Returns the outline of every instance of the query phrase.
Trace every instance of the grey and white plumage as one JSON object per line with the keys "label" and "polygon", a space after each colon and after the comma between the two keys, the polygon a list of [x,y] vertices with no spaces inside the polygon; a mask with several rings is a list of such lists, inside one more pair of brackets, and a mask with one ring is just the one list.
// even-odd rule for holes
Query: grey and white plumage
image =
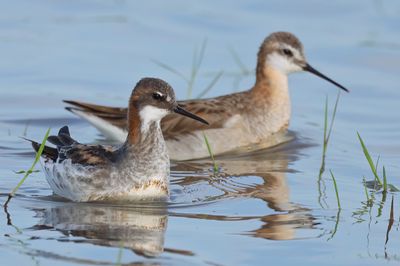
{"label": "grey and white plumage", "polygon": [[[155,200],[165,200],[169,194],[168,186],[170,169],[170,161],[160,126],[160,120],[169,113],[176,112],[205,123],[206,121],[182,109],[176,102],[173,90],[167,83],[161,80],[152,78],[145,78],[138,82],[133,91],[129,101],[128,122],[128,134],[124,143],[119,146],[88,145],[82,144],[71,138],[68,127],[61,128],[57,136],[49,136],[48,141],[56,146],[56,149],[46,146],[43,153],[41,162],[46,173],[47,180],[55,194],[74,201],[98,201],[107,200],[124,201],[150,199]],[[33,148],[37,151],[40,145],[32,141]]]}

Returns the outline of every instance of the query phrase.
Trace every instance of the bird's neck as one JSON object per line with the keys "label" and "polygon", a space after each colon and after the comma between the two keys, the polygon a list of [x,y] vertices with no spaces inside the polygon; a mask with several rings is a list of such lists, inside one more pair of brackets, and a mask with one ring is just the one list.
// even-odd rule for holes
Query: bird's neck
{"label": "bird's neck", "polygon": [[[119,150],[119,158],[117,167],[119,174],[118,173],[119,178],[126,180],[128,187],[134,184],[141,187],[146,187],[150,184],[154,183],[161,184],[166,187],[168,192],[168,186],[170,171],[170,161],[166,146],[162,133],[159,120],[149,123],[147,130],[141,132],[143,122],[139,124],[134,124],[130,126],[127,141],[123,144]],[[139,135],[134,134],[139,133]]]}
{"label": "bird's neck", "polygon": [[140,142],[142,138],[142,134],[141,129],[142,122],[140,118],[139,113],[136,107],[132,105],[129,107],[128,114],[128,134],[127,139],[126,141],[127,145],[136,145]]}
{"label": "bird's neck", "polygon": [[159,120],[153,120],[143,119],[135,108],[130,108],[128,115],[128,134],[127,139],[125,145],[131,147],[135,147],[135,149],[140,149],[147,146],[150,147],[157,145],[157,146],[164,145],[165,147],[165,142],[162,133]]}
{"label": "bird's neck", "polygon": [[143,129],[143,121],[139,129],[133,132],[139,132],[139,137],[135,137],[133,134],[131,138],[134,142],[130,141],[129,132],[128,135],[128,140],[126,144],[132,150],[139,153],[144,154],[146,153],[155,155],[160,152],[165,150],[165,140],[164,140],[160,125],[160,121],[153,121],[149,123]]}
{"label": "bird's neck", "polygon": [[129,123],[129,130],[127,139],[125,143],[122,148],[125,157],[129,160],[133,157],[135,158],[134,161],[138,164],[143,164],[148,165],[157,158],[164,162],[164,161],[169,163],[169,159],[167,150],[165,142],[160,125],[160,121],[150,121],[145,122],[140,120],[133,120],[135,121],[139,121],[139,123]]}
{"label": "bird's neck", "polygon": [[271,67],[264,67],[262,73],[257,73],[257,79],[255,85],[250,91],[250,96],[252,100],[252,121],[254,121],[250,124],[256,127],[252,130],[259,132],[260,136],[265,137],[269,134],[287,129],[290,120],[291,108],[290,97],[288,89],[288,79],[286,74],[278,70]]}
{"label": "bird's neck", "polygon": [[289,101],[288,80],[287,74],[283,72],[272,67],[268,66],[264,64],[261,71],[257,66],[256,82],[254,86],[251,90],[251,94],[261,101],[269,103],[273,102],[277,103],[281,102],[282,103]]}

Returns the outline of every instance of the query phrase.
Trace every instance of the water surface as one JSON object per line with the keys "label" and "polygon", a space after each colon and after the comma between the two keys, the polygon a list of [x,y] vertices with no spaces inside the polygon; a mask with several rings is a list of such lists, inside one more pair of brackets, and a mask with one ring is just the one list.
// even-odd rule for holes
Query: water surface
{"label": "water surface", "polygon": [[[312,1],[203,1],[198,3],[183,1],[149,1],[141,3],[130,1],[3,1],[0,13],[0,177],[0,200],[3,201],[22,176],[13,172],[30,168],[34,155],[30,145],[18,137],[25,136],[39,141],[50,126],[54,134],[62,125],[69,125],[73,135],[82,142],[103,141],[95,129],[63,109],[62,99],[76,99],[103,104],[125,106],[132,87],[143,76],[153,76],[163,78],[173,85],[179,99],[188,97],[187,85],[183,79],[154,63],[154,59],[168,64],[189,76],[194,52],[206,40],[207,44],[204,59],[191,96],[196,97],[220,70],[225,74],[205,97],[211,97],[251,87],[258,48],[262,40],[272,31],[285,30],[293,32],[303,41],[310,64],[351,89],[350,95],[342,93],[326,159],[326,170],[319,180],[323,135],[323,114],[325,98],[329,98],[331,112],[337,91],[332,85],[307,74],[297,74],[290,77],[293,116],[289,127],[293,140],[282,145],[250,154],[219,158],[217,162],[223,172],[214,177],[210,160],[174,163],[172,169],[170,202],[163,204],[80,204],[68,202],[53,196],[41,172],[33,173],[21,188],[5,212],[0,213],[0,250],[3,263],[10,265],[111,265],[119,264],[180,265],[250,265],[259,264],[374,265],[399,264],[399,195],[395,192],[385,194],[369,185],[367,191],[370,202],[366,196],[362,177],[371,182],[373,178],[355,133],[360,131],[375,161],[380,154],[379,170],[385,165],[389,182],[399,188],[400,130],[398,105],[400,96],[400,4],[396,1],[338,1],[323,4]],[[334,188],[329,170],[333,172],[337,181],[342,209],[338,210]],[[235,50],[245,68],[239,67],[230,50]],[[392,198],[393,202],[393,225],[389,227]]]}

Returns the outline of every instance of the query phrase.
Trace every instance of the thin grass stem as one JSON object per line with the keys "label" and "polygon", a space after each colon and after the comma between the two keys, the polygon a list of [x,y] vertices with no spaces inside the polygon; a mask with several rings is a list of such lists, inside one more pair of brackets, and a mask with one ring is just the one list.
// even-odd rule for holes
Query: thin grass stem
{"label": "thin grass stem", "polygon": [[34,171],[34,168],[38,161],[39,161],[40,157],[43,152],[45,145],[46,142],[50,132],[50,128],[49,128],[46,133],[41,144],[37,153],[34,161],[28,171],[26,171],[24,176],[16,186],[9,194],[7,199],[4,205],[5,209],[8,205],[8,204],[13,196],[14,196],[16,192],[25,181],[30,174]]}
{"label": "thin grass stem", "polygon": [[328,144],[331,134],[337,111],[338,104],[340,97],[341,93],[339,89],[335,103],[334,108],[331,119],[331,123],[329,129],[326,139],[327,144]]}
{"label": "thin grass stem", "polygon": [[382,186],[382,182],[377,173],[377,171],[374,164],[369,152],[366,146],[359,133],[360,132],[357,132],[358,138],[362,147],[364,154],[370,166],[372,172],[374,176],[376,181],[377,181],[380,186]]}
{"label": "thin grass stem", "polygon": [[217,174],[219,171],[218,166],[215,160],[214,155],[212,151],[211,146],[209,143],[208,139],[205,133],[203,132],[204,139],[208,150],[208,152],[213,163],[213,168],[214,174]]}
{"label": "thin grass stem", "polygon": [[388,190],[388,186],[386,172],[384,165],[383,168],[383,191],[385,194]]}

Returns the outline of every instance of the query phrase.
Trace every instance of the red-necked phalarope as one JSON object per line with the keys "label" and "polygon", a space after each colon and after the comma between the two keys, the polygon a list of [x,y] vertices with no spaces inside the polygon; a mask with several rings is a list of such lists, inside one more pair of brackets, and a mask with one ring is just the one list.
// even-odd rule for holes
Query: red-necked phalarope
{"label": "red-necked phalarope", "polygon": [[[61,128],[57,136],[49,136],[48,141],[58,147],[56,148],[46,146],[42,155],[42,164],[45,171],[47,180],[55,194],[74,201],[128,200],[154,199],[152,200],[166,199],[170,193],[168,188],[170,168],[170,162],[160,125],[160,120],[165,116],[173,112],[181,114],[206,124],[205,120],[185,110],[176,102],[174,92],[171,86],[162,80],[153,78],[144,78],[137,83],[130,97],[128,111],[128,133],[124,144],[119,147],[81,144],[71,138],[68,127]],[[32,141],[33,148],[38,151],[40,144]]]}
{"label": "red-necked phalarope", "polygon": [[[250,90],[209,99],[200,99],[183,101],[178,103],[188,110],[209,120],[210,126],[206,126],[177,116],[169,115],[162,120],[161,127],[164,134],[171,159],[182,160],[207,157],[208,153],[204,140],[202,132],[206,134],[215,154],[221,154],[238,148],[259,143],[267,143],[281,132],[286,132],[289,124],[291,110],[288,88],[288,74],[301,71],[306,71],[330,82],[348,92],[346,88],[322,74],[307,63],[301,42],[293,34],[286,32],[276,32],[266,37],[259,50],[256,71],[256,83]],[[107,137],[114,140],[124,141],[127,133],[127,108],[116,108],[90,104],[74,101],[64,101],[74,107],[67,107],[68,110],[87,120]],[[270,141],[271,145],[277,142]]]}

